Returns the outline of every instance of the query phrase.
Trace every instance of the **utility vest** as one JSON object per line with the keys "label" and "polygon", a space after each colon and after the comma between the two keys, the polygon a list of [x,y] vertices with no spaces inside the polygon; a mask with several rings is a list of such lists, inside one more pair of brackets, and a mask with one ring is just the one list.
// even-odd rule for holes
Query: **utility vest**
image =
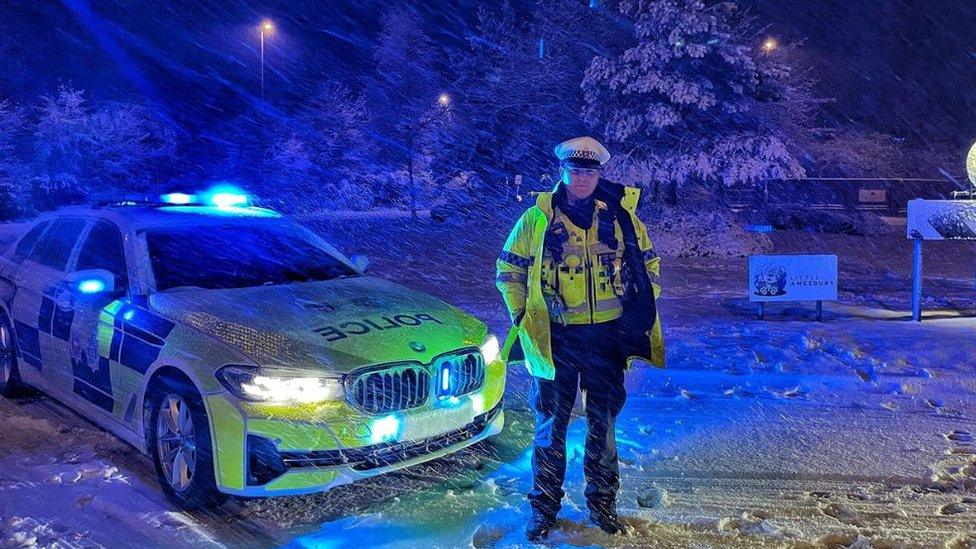
{"label": "utility vest", "polygon": [[577,226],[556,206],[553,212],[553,220],[547,233],[541,268],[542,293],[547,303],[551,322],[570,325],[603,323],[617,319],[623,314],[623,306],[620,297],[625,293],[621,276],[621,267],[624,253],[622,232],[618,222],[613,222],[614,242],[602,242],[599,237],[599,216],[607,210],[606,203],[596,200],[591,227],[585,230]]}
{"label": "utility vest", "polygon": [[[610,249],[602,250],[597,240],[598,225],[593,224],[585,241],[593,247],[583,247],[581,242],[565,240],[563,252],[576,246],[580,251],[574,254],[582,258],[580,264],[561,271],[564,260],[545,259],[552,254],[545,242],[550,235],[550,224],[558,220],[551,193],[540,193],[535,204],[523,214],[513,228],[496,263],[496,285],[501,293],[513,324],[502,350],[502,357],[507,360],[516,340],[520,343],[525,365],[531,375],[550,380],[555,378],[555,366],[552,356],[550,310],[553,305],[546,300],[557,294],[565,304],[563,319],[590,321],[590,303],[600,309],[593,311],[593,320],[608,321],[620,316],[620,299],[611,297],[608,288],[617,297],[619,283],[617,255],[627,250],[616,250],[610,261]],[[600,185],[615,190],[620,197],[620,204],[633,226],[639,250],[638,261],[642,261],[655,299],[660,296],[660,258],[655,254],[645,226],[635,214],[640,190],[601,180]],[[646,334],[646,347],[628,354],[628,368],[635,359],[643,359],[658,367],[664,367],[665,351],[659,310],[655,310],[653,326]],[[614,228],[618,246],[622,248],[624,244],[618,218]],[[586,278],[594,271],[599,274],[592,275],[596,285],[588,285]],[[590,255],[591,269],[586,271],[586,255]],[[595,294],[586,302],[586,293],[590,288]],[[606,267],[608,260],[613,264],[613,271],[608,271]],[[578,286],[576,276],[583,276],[583,284]],[[571,226],[564,223],[567,236]],[[543,278],[549,290],[543,291]],[[571,284],[563,283],[572,276]],[[601,262],[600,253],[607,254]],[[545,265],[546,275],[541,274]],[[583,306],[578,305],[582,296]],[[583,273],[576,272],[581,266]]]}

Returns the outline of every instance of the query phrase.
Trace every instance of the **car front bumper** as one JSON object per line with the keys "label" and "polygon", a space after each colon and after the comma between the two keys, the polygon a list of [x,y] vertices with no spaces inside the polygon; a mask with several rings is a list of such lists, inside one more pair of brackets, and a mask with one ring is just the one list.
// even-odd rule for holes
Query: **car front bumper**
{"label": "car front bumper", "polygon": [[252,497],[304,494],[324,491],[343,484],[410,466],[450,454],[500,432],[504,424],[502,403],[505,381],[505,363],[498,361],[488,366],[484,386],[475,393],[395,413],[399,425],[395,433],[381,441],[375,439],[373,432],[378,417],[361,413],[345,403],[303,407],[275,408],[248,405],[222,394],[207,396],[207,406],[211,421],[217,484],[223,493]]}

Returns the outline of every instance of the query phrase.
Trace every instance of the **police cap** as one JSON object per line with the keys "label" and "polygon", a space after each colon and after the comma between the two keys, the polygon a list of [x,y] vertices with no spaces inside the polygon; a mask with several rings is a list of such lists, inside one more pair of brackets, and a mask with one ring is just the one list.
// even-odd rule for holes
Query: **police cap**
{"label": "police cap", "polygon": [[608,161],[611,156],[607,149],[598,141],[591,137],[583,136],[567,140],[557,145],[554,149],[554,153],[561,163],[581,167],[599,167]]}

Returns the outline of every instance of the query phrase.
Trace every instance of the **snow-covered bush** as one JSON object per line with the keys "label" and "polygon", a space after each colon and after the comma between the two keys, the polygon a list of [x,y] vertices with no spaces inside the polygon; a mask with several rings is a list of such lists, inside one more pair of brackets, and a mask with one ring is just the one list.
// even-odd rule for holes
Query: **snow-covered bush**
{"label": "snow-covered bush", "polygon": [[64,203],[87,200],[94,193],[122,190],[128,192],[144,191],[153,183],[160,167],[165,167],[173,158],[176,146],[175,131],[167,124],[159,121],[148,108],[138,104],[112,103],[91,108],[83,91],[62,83],[56,93],[40,97],[36,119],[32,120],[33,135],[29,166],[30,193],[36,205],[41,209],[55,207]]}
{"label": "snow-covered bush", "polygon": [[649,235],[658,254],[669,257],[745,257],[751,254],[768,252],[772,250],[772,243],[767,235],[745,231],[745,222],[727,210],[694,210],[657,205],[639,208],[639,216],[647,226]]}
{"label": "snow-covered bush", "polygon": [[818,174],[828,177],[861,177],[866,178],[909,177],[932,178],[946,173],[955,175],[962,171],[963,161],[955,145],[934,140],[921,142],[908,140],[883,133],[843,130],[831,133],[821,140],[811,143],[809,151]]}
{"label": "snow-covered bush", "polygon": [[779,207],[771,209],[769,213],[769,219],[774,228],[782,230],[801,230],[813,232],[873,236],[887,235],[893,232],[893,228],[877,215],[870,212],[857,211],[845,212],[818,210],[812,210],[800,204],[793,207]]}

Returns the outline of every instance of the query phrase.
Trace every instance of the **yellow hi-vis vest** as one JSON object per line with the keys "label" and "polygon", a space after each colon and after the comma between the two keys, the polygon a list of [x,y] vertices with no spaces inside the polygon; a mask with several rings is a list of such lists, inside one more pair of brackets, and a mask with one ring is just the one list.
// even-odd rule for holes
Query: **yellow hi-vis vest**
{"label": "yellow hi-vis vest", "polygon": [[[552,193],[539,193],[536,205],[525,212],[514,227],[496,264],[496,285],[501,292],[513,324],[503,350],[506,361],[517,336],[524,354],[526,367],[533,376],[548,379],[555,379],[555,368],[551,353],[550,314],[545,295],[553,293],[555,280],[559,281],[558,293],[563,297],[569,316],[564,312],[563,319],[566,323],[589,323],[610,321],[620,316],[621,310],[615,287],[619,280],[616,276],[609,276],[598,260],[591,257],[588,269],[586,256],[598,249],[596,221],[584,237],[586,245],[582,242],[564,244],[564,259],[575,250],[582,253],[582,277],[577,277],[575,266],[556,274],[551,258],[546,268],[545,234],[552,223],[566,222],[568,228],[573,224],[556,218],[552,204]],[[622,209],[630,215],[655,298],[660,295],[659,258],[654,252],[645,225],[635,216],[640,190],[626,186],[621,202]],[[628,368],[634,359],[641,358],[658,367],[664,367],[663,335],[659,311],[649,335],[647,356],[632,356],[627,359]],[[615,229],[621,246],[623,242],[617,225]],[[604,263],[612,260],[606,255]],[[544,289],[544,267],[546,271]],[[570,269],[574,278],[570,280]]]}
{"label": "yellow hi-vis vest", "polygon": [[608,209],[606,204],[596,199],[590,229],[585,230],[574,224],[566,214],[556,207],[548,231],[552,238],[562,239],[559,257],[554,257],[551,249],[544,247],[541,271],[541,282],[543,294],[549,306],[550,322],[564,324],[595,324],[614,320],[623,315],[623,309],[620,297],[624,292],[621,273],[624,252],[622,230],[618,223],[613,223],[617,245],[613,247],[599,240],[599,211]]}

